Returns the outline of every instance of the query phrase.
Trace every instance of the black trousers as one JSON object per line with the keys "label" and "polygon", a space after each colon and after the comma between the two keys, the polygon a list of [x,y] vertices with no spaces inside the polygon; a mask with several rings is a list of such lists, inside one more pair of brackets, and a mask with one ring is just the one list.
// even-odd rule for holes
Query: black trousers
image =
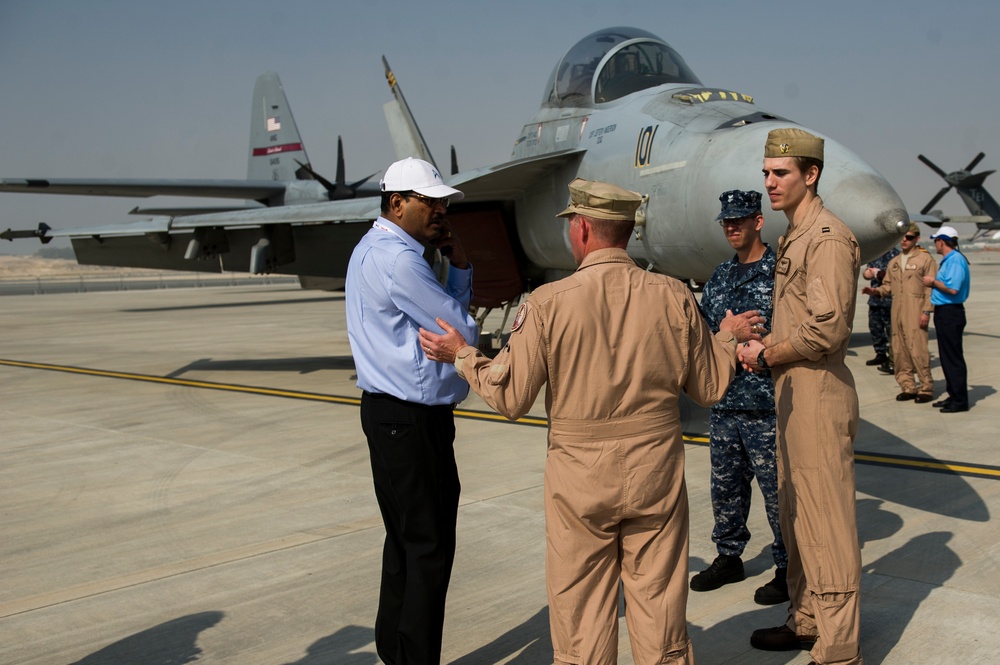
{"label": "black trousers", "polygon": [[967,368],[963,348],[963,336],[966,325],[966,315],[964,305],[957,304],[953,305],[936,305],[934,311],[934,323],[941,366],[946,382],[946,389],[954,405],[960,407],[968,407]]}
{"label": "black trousers", "polygon": [[437,665],[440,661],[446,595],[455,554],[457,517],[460,485],[453,447],[455,434],[452,406],[428,406],[406,402],[390,396],[364,392],[361,403],[361,422],[368,442],[376,496],[386,530],[383,554],[380,596],[375,628],[376,646],[379,657],[388,665]]}

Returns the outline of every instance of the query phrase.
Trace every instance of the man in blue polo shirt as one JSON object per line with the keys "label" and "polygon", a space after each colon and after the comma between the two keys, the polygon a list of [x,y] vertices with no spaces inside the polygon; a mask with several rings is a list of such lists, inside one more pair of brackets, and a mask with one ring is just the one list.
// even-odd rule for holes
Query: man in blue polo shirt
{"label": "man in blue polo shirt", "polygon": [[933,318],[942,370],[946,380],[947,398],[933,404],[944,413],[968,412],[967,368],[963,350],[963,335],[966,324],[964,303],[969,296],[971,276],[968,261],[958,249],[958,233],[952,226],[941,226],[931,238],[935,244],[936,252],[943,257],[935,277],[928,275],[923,278],[925,285],[932,288],[930,301],[934,309]]}
{"label": "man in blue polo shirt", "polygon": [[[467,339],[478,340],[478,328],[468,312],[472,291],[472,267],[445,217],[449,202],[463,199],[463,193],[446,185],[437,169],[426,161],[409,158],[391,164],[381,182],[381,215],[352,252],[345,283],[348,333],[362,395],[360,420],[369,445],[375,492],[386,530],[375,635],[377,654],[386,665],[434,665],[440,662],[445,602],[456,546],[456,527],[460,486],[453,445],[455,434],[453,407],[467,396],[469,387],[452,366],[430,361],[420,349],[419,328],[438,330],[436,318],[453,321]],[[438,282],[423,253],[436,247],[451,262],[446,285]]]}

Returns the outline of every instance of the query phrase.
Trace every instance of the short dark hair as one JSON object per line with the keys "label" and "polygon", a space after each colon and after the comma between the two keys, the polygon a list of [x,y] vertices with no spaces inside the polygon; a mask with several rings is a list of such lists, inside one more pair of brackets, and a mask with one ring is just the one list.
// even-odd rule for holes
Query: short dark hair
{"label": "short dark hair", "polygon": [[810,157],[804,157],[798,156],[793,158],[801,171],[804,175],[809,168],[809,167],[815,165],[818,170],[817,178],[814,184],[818,193],[818,186],[823,169],[823,161]]}
{"label": "short dark hair", "polygon": [[958,246],[959,242],[957,238],[952,238],[945,236],[940,236],[933,239],[942,241],[950,248],[955,250]]}

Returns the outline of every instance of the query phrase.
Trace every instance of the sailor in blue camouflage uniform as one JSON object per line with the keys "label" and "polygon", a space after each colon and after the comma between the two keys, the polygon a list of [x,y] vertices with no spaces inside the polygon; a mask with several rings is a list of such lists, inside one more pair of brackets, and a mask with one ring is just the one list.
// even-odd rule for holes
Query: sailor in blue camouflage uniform
{"label": "sailor in blue camouflage uniform", "polygon": [[[711,536],[719,555],[708,569],[693,576],[690,586],[693,591],[708,591],[745,578],[741,556],[751,536],[747,523],[751,502],[751,482],[755,477],[764,499],[767,517],[773,534],[772,555],[777,568],[774,579],[756,590],[755,602],[766,605],[786,602],[788,598],[785,579],[788,559],[779,527],[775,434],[774,388],[769,371],[755,374],[738,367],[736,375],[723,400],[712,407],[710,425],[711,495],[715,525]],[[736,251],[735,257],[718,266],[704,288],[700,309],[714,333],[729,309],[733,314],[755,309],[770,323],[776,254],[760,237],[764,221],[761,211],[761,193],[754,191],[731,190],[720,195],[722,209],[716,220],[722,225],[727,240]]]}
{"label": "sailor in blue camouflage uniform", "polygon": [[[868,301],[869,313],[869,328],[876,357],[866,361],[866,365],[871,366],[879,365],[879,370],[888,374],[894,374],[890,342],[892,331],[890,312],[892,304],[892,295],[884,298],[870,297]],[[865,279],[869,279],[871,288],[876,289],[882,285],[885,272],[891,259],[898,255],[901,251],[897,246],[868,264],[862,274]]]}

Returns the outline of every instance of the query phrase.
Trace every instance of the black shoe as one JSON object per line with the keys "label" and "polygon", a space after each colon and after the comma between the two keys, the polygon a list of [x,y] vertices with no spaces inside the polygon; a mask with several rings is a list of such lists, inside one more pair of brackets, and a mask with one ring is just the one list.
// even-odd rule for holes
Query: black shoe
{"label": "black shoe", "polygon": [[787,568],[776,568],[774,579],[757,589],[754,596],[755,603],[762,605],[773,605],[789,601],[789,598],[786,579]]}
{"label": "black shoe", "polygon": [[763,650],[772,651],[803,650],[811,650],[818,637],[814,635],[798,635],[785,625],[753,631],[750,641],[752,647]]}
{"label": "black shoe", "polygon": [[962,406],[958,405],[953,402],[939,409],[943,413],[952,413],[965,412],[969,410],[969,406]]}
{"label": "black shoe", "polygon": [[911,393],[901,392],[895,397],[896,401],[902,401],[913,400],[918,397],[916,393]]}
{"label": "black shoe", "polygon": [[880,365],[887,362],[888,360],[887,356],[883,354],[877,354],[875,357],[865,362],[867,366],[875,366]]}
{"label": "black shoe", "polygon": [[952,404],[952,400],[949,396],[947,398],[937,401],[932,404],[932,407],[939,408],[949,406]]}
{"label": "black shoe", "polygon": [[933,401],[933,395],[918,394],[915,398],[915,403],[925,403]]}
{"label": "black shoe", "polygon": [[690,589],[701,592],[715,590],[726,584],[745,580],[745,574],[743,564],[740,558],[724,555],[718,555],[709,568],[695,575],[690,582]]}
{"label": "black shoe", "polygon": [[883,373],[891,375],[894,375],[894,366],[886,362],[878,367],[878,370]]}

